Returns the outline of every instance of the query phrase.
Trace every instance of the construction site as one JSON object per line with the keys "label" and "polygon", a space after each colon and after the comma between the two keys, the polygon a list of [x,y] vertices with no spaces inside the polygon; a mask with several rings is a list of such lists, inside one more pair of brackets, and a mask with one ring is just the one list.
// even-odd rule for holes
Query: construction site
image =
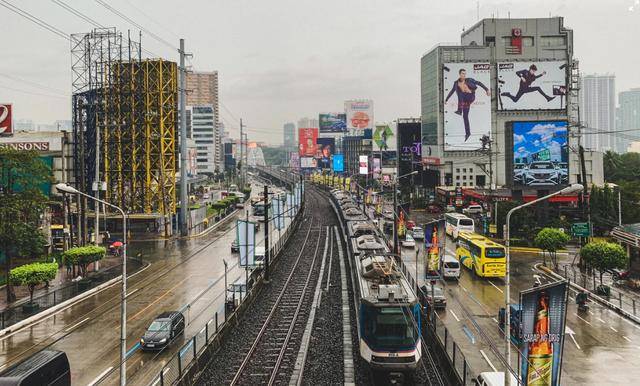
{"label": "construction site", "polygon": [[[98,28],[90,32],[71,35],[72,81],[72,117],[75,184],[78,190],[92,194],[122,208],[128,215],[131,230],[153,231],[164,236],[171,236],[173,216],[176,212],[177,133],[178,111],[178,68],[176,63],[159,58],[144,58],[140,34],[134,37],[111,28]],[[78,221],[84,240],[92,229],[97,208],[99,216],[107,221],[109,229],[121,229],[121,218],[115,213],[80,200]]]}

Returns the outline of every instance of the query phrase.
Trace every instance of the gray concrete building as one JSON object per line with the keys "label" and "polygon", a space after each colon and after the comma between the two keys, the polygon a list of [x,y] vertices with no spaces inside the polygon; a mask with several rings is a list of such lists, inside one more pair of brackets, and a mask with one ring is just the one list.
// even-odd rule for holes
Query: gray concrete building
{"label": "gray concrete building", "polygon": [[283,146],[287,153],[297,151],[297,140],[296,125],[291,122],[283,124]]}
{"label": "gray concrete building", "polygon": [[584,132],[584,141],[583,145],[586,149],[604,152],[609,151],[620,151],[614,135],[616,120],[615,114],[616,110],[615,75],[609,74],[590,74],[581,76],[580,99],[580,109],[581,121],[585,127]]}
{"label": "gray concrete building", "polygon": [[[565,184],[580,181],[579,174],[577,122],[579,78],[573,56],[573,31],[564,26],[562,17],[534,19],[483,19],[462,33],[460,45],[437,45],[421,57],[421,109],[423,154],[430,154],[430,165],[436,165],[440,174],[440,185],[474,188],[510,188],[515,195],[531,196],[543,191],[553,190]],[[587,182],[602,183],[602,155],[586,152]]]}
{"label": "gray concrete building", "polygon": [[638,142],[638,133],[640,133],[640,88],[633,88],[631,90],[620,92],[618,97],[619,103],[619,123],[620,133],[616,133],[617,138],[621,142],[620,146],[621,150],[620,152],[633,151],[628,148],[634,149],[638,148],[637,143],[633,148],[631,146],[633,142]]}

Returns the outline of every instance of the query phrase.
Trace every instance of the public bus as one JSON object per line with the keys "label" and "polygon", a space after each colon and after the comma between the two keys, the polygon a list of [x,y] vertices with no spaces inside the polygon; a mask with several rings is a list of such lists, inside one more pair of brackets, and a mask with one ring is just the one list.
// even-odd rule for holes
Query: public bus
{"label": "public bus", "polygon": [[457,239],[460,231],[474,232],[474,221],[470,218],[465,215],[457,213],[445,213],[446,229],[446,234],[450,236],[455,240]]}
{"label": "public bus", "polygon": [[456,256],[460,263],[471,270],[476,275],[482,277],[505,277],[506,273],[506,260],[505,247],[481,235],[472,232],[460,231],[457,239]]}

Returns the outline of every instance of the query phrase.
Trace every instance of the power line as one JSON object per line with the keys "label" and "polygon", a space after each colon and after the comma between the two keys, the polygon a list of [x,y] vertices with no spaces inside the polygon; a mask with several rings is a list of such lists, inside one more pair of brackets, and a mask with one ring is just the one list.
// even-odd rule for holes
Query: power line
{"label": "power line", "polygon": [[131,2],[128,0],[124,0],[125,2],[135,9],[142,15],[147,19],[161,28],[165,31],[173,35],[176,39],[180,39],[180,36],[179,36],[175,33],[169,29],[168,29],[166,25],[158,22],[151,18],[147,13],[136,6]]}
{"label": "power line", "polygon": [[26,11],[16,6],[5,0],[0,0],[0,5],[39,26],[44,29],[69,41],[70,41],[70,36],[66,33],[41,19]]}
{"label": "power line", "polygon": [[14,91],[32,95],[43,96],[53,98],[67,99],[71,97],[69,96],[64,96],[58,95],[46,94],[28,91],[11,87],[3,85],[0,85],[3,89],[6,89]]}
{"label": "power line", "polygon": [[15,81],[22,82],[29,85],[33,87],[42,89],[65,95],[67,94],[67,92],[63,90],[54,88],[34,82],[21,78],[11,75],[4,74],[0,73],[0,77],[4,77]]}
{"label": "power line", "polygon": [[104,26],[98,22],[69,5],[65,3],[61,0],[51,0],[53,3],[63,8],[69,12],[73,14],[96,27],[100,28],[104,28]]}

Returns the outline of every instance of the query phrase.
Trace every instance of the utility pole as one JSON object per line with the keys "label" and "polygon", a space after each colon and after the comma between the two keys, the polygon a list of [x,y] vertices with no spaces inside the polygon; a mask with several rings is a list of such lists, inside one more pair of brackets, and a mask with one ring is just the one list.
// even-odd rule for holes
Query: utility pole
{"label": "utility pole", "polygon": [[397,184],[393,184],[393,236],[394,250],[394,254],[398,254],[398,225],[397,221],[398,217],[397,202],[397,188],[398,188]]}
{"label": "utility pole", "polygon": [[179,228],[182,236],[188,236],[188,231],[187,219],[188,205],[187,178],[187,144],[186,121],[186,78],[185,57],[189,55],[185,54],[184,39],[180,39],[180,47],[179,51],[180,55],[179,99],[180,129],[180,212],[180,221]]}
{"label": "utility pole", "polygon": [[243,122],[241,117],[240,122],[240,168],[239,172],[240,178],[240,183],[242,190],[245,187],[243,179],[243,173],[242,171],[245,165],[244,166],[243,147]]}
{"label": "utility pole", "polygon": [[270,246],[269,241],[269,208],[268,201],[269,203],[268,196],[269,192],[268,191],[268,185],[264,185],[264,200],[265,208],[264,212],[265,234],[265,259],[264,263],[265,271],[264,279],[268,284],[269,280],[269,258],[270,260],[269,251]]}

